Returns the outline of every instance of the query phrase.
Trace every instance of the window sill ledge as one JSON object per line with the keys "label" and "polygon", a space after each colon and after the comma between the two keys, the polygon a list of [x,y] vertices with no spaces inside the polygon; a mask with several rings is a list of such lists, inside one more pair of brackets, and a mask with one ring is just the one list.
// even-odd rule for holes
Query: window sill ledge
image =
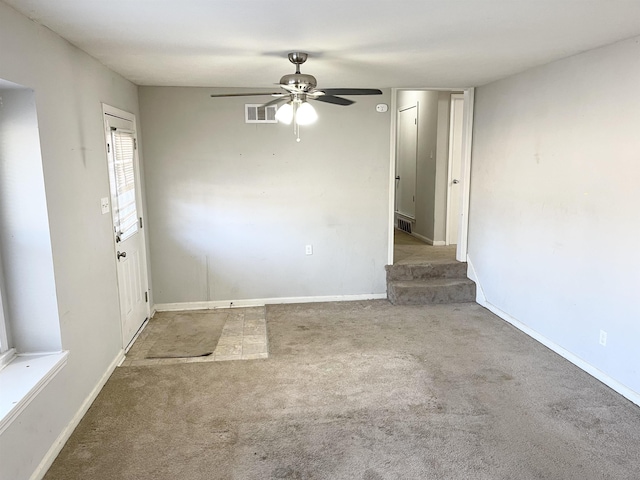
{"label": "window sill ledge", "polygon": [[9,426],[46,385],[59,373],[66,364],[68,352],[64,351],[59,353],[45,354],[32,354],[16,355],[0,372],[0,435]]}

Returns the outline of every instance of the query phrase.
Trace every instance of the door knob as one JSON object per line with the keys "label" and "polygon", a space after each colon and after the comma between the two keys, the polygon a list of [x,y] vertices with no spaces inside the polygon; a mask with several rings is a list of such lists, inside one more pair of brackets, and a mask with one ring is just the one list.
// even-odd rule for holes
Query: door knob
{"label": "door knob", "polygon": [[119,261],[121,257],[125,257],[126,259],[126,252],[122,252],[118,251],[117,254],[117,258]]}
{"label": "door knob", "polygon": [[454,179],[452,183],[454,184],[458,184],[459,182],[459,180],[455,179]]}
{"label": "door knob", "polygon": [[396,180],[400,180],[400,176],[396,176],[395,178]]}

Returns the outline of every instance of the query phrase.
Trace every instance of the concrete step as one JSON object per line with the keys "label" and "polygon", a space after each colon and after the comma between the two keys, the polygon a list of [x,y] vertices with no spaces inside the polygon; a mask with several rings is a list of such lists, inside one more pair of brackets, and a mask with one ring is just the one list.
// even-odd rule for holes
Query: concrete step
{"label": "concrete step", "polygon": [[414,264],[398,264],[386,266],[387,276],[387,281],[410,280],[414,280],[434,278],[438,277],[443,278],[466,278],[467,264],[462,262],[452,261],[444,260],[446,261],[434,261],[426,263]]}
{"label": "concrete step", "polygon": [[476,286],[474,282],[465,278],[428,278],[430,279],[410,280],[403,280],[389,281],[387,292],[389,301],[395,305],[416,305],[435,304],[452,303],[475,302]]}

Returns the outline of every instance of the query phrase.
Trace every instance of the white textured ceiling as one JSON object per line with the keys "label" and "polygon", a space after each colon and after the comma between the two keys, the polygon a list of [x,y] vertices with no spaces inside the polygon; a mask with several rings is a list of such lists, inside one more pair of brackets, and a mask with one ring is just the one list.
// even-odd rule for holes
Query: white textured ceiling
{"label": "white textured ceiling", "polygon": [[139,85],[231,87],[271,87],[283,74],[294,72],[285,56],[290,51],[309,51],[310,57],[301,72],[316,75],[320,87],[453,87],[476,86],[576,53],[640,34],[640,0],[318,0],[307,2],[291,0],[3,0],[22,13],[53,30],[109,67]]}

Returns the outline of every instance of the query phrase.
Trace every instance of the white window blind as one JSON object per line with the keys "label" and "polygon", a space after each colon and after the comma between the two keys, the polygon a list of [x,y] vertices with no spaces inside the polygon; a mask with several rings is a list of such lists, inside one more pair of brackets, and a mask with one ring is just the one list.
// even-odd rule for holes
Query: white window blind
{"label": "white window blind", "polygon": [[116,227],[119,233],[121,242],[135,234],[138,230],[138,217],[136,203],[136,194],[134,170],[134,159],[135,139],[133,133],[123,130],[112,130],[113,160],[113,179],[115,183],[113,191],[116,191],[115,208],[115,217]]}

